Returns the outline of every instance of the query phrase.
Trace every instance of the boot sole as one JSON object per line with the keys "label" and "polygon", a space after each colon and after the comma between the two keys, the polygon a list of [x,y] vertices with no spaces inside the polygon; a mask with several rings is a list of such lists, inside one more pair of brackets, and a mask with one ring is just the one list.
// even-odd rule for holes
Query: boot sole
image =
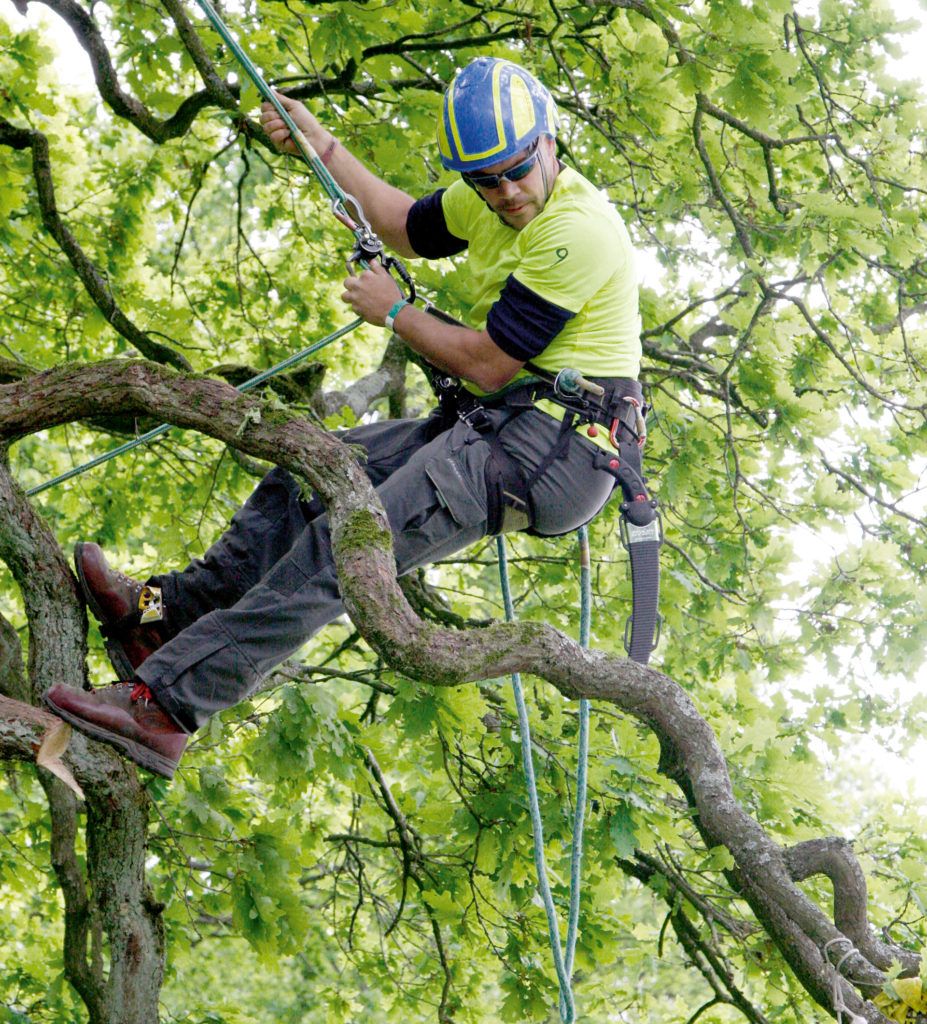
{"label": "boot sole", "polygon": [[58,717],[69,723],[85,735],[115,748],[125,755],[137,765],[153,773],[169,780],[173,778],[177,764],[147,747],[128,738],[112,732],[87,721],[56,705],[45,695],[43,700],[47,707]]}
{"label": "boot sole", "polygon": [[[74,561],[75,571],[78,578],[85,601],[94,616],[101,625],[105,625],[107,617],[97,602],[85,578],[82,567],[82,555],[84,542],[79,542],[75,545],[74,554]],[[104,637],[104,647],[111,663],[121,681],[133,678],[135,674],[135,669],[125,652],[122,645],[119,641]]]}

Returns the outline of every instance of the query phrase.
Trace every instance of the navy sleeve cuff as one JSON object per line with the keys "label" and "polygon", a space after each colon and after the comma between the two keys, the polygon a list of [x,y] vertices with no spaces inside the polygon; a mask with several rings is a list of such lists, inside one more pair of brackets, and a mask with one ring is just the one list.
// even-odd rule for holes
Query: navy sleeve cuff
{"label": "navy sleeve cuff", "polygon": [[575,314],[545,299],[521,283],[510,273],[499,298],[489,310],[486,328],[494,343],[508,355],[521,361],[526,361],[540,354]]}
{"label": "navy sleeve cuff", "polygon": [[416,254],[425,258],[432,259],[455,255],[467,248],[467,242],[455,236],[448,230],[441,201],[445,189],[441,189],[416,201],[408,211],[406,225],[407,234],[411,245]]}

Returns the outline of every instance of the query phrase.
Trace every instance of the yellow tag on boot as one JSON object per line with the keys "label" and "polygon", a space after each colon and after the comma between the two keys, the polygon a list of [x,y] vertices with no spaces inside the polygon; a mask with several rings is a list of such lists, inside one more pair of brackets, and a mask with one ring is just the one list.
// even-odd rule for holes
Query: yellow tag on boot
{"label": "yellow tag on boot", "polygon": [[139,594],[138,607],[140,614],[140,623],[144,624],[163,620],[162,592],[160,587],[144,586]]}

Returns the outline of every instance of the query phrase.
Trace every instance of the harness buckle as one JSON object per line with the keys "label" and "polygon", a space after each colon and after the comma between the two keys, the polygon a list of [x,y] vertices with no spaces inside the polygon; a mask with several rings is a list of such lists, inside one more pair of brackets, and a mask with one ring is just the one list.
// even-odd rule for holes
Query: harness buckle
{"label": "harness buckle", "polygon": [[628,514],[638,502],[622,504],[621,508],[624,513],[619,520],[619,530],[621,542],[626,549],[637,543],[652,541],[662,545],[663,537],[662,520],[656,508],[656,501],[650,500],[639,504],[646,504],[648,508],[646,515],[652,517],[649,522],[635,524]]}
{"label": "harness buckle", "polygon": [[463,408],[459,406],[457,412],[458,419],[480,434],[488,433],[492,428],[492,424],[484,407],[479,403],[475,401],[469,408]]}
{"label": "harness buckle", "polygon": [[[654,621],[654,629],[650,649],[650,653],[656,649],[659,644],[661,637],[663,617],[658,613]],[[630,654],[631,650],[631,637],[633,625],[633,612],[625,621],[623,644],[626,653]]]}

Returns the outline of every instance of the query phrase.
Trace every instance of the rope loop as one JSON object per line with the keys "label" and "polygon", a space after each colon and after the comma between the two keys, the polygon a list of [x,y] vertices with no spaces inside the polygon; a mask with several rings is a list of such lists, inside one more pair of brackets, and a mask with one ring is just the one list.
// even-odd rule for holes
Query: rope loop
{"label": "rope loop", "polygon": [[[563,1024],[572,1024],[577,1019],[572,983],[581,890],[581,873],[587,782],[589,717],[589,701],[580,700],[576,790],[574,813],[567,940],[565,953],[561,944],[557,914],[550,888],[544,848],[543,829],[532,752],[532,744],[529,720],[519,673],[513,673],[512,682],[518,717],[523,769],[525,775],[532,826],[534,854],[539,890],[547,918],[550,946],[559,985],[559,1012]],[[588,648],[591,616],[591,580],[588,533],[584,525],[577,533],[580,552],[581,582],[580,644]],[[500,535],[496,540],[500,577],[506,621],[514,621],[514,615],[504,538]]]}
{"label": "rope loop", "polygon": [[[842,970],[843,964],[854,954],[858,952],[851,940],[844,936],[836,936],[825,943],[823,947],[825,958],[834,968],[832,987],[832,1005],[835,1012],[837,1024],[867,1024],[866,1019],[849,1010],[844,1001],[840,983],[843,977]],[[849,948],[834,964],[830,956],[830,946],[844,942]]]}

